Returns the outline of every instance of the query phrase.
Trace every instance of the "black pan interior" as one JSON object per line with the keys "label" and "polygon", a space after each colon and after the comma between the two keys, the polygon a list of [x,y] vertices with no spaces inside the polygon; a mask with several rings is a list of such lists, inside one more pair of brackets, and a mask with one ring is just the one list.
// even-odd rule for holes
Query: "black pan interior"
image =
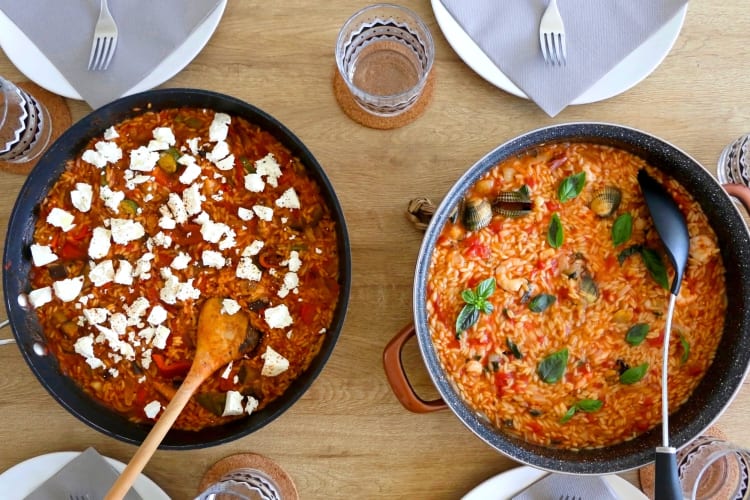
{"label": "black pan interior", "polygon": [[92,400],[69,379],[61,375],[54,355],[37,355],[35,344],[44,345],[44,335],[34,313],[19,306],[18,295],[29,291],[28,276],[31,264],[29,251],[39,204],[64,169],[68,159],[79,153],[90,139],[101,134],[107,127],[149,109],[155,110],[185,106],[211,109],[242,117],[270,132],[299,158],[316,179],[337,224],[338,250],[340,257],[340,298],[331,324],[320,352],[306,372],[295,381],[283,396],[248,418],[222,426],[197,432],[170,430],[160,447],[164,449],[192,449],[222,444],[254,432],[277,418],[306,391],[318,375],[332,352],[344,322],[351,285],[351,261],[349,240],[343,212],[333,188],[323,169],[305,145],[287,128],[267,113],[238,99],[209,91],[193,89],[165,89],[140,93],[117,100],[93,112],[72,126],[47,151],[29,175],[21,190],[10,217],[3,258],[3,281],[6,308],[17,343],[27,363],[42,384],[59,403],[83,422],[108,435],[138,445],[149,432],[150,426],[134,424]]}
{"label": "black pan interior", "polygon": [[700,434],[721,414],[739,389],[750,365],[750,236],[741,215],[727,194],[708,171],[684,152],[664,141],[641,131],[617,125],[598,123],[573,123],[536,130],[512,140],[498,147],[471,167],[452,188],[438,208],[425,237],[419,257],[415,279],[415,320],[420,348],[436,387],[458,418],[488,444],[517,460],[547,470],[584,474],[615,473],[639,467],[653,461],[655,448],[661,445],[661,426],[657,427],[634,440],[605,448],[576,451],[558,450],[536,446],[502,433],[465,404],[444,374],[426,328],[425,285],[430,255],[440,229],[469,186],[498,162],[544,143],[555,142],[591,142],[614,146],[632,152],[670,175],[682,184],[701,205],[718,237],[726,272],[728,303],[724,332],[712,366],[689,400],[669,420],[670,444],[679,448]]}

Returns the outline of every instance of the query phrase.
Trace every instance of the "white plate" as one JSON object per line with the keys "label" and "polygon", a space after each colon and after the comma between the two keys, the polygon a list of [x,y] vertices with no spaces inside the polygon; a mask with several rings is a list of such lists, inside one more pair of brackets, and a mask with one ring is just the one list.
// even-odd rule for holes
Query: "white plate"
{"label": "white plate", "polygon": [[[687,3],[674,17],[592,86],[570,104],[585,104],[607,99],[626,91],[644,79],[658,67],[672,48],[681,30],[687,10]],[[527,98],[525,93],[509,80],[469,36],[447,10],[440,0],[431,0],[433,11],[439,26],[445,37],[454,50],[469,67],[486,80],[501,89],[518,97]]]}
{"label": "white plate", "polygon": [[[79,452],[55,452],[31,458],[14,466],[0,474],[0,491],[4,500],[21,500],[33,491],[61,469],[65,465],[81,453]],[[168,495],[150,479],[141,473],[132,486],[143,499],[154,500],[170,500]],[[104,457],[119,473],[125,468],[125,464],[108,457]]]}
{"label": "white plate", "polygon": [[[521,466],[501,473],[487,480],[480,484],[464,496],[461,500],[509,500],[548,472],[528,466]],[[626,480],[616,475],[607,475],[603,478],[620,500],[649,500],[646,495]]]}
{"label": "white plate", "polygon": [[[0,46],[14,65],[30,80],[53,93],[73,99],[81,99],[79,94],[64,77],[27,37],[4,13],[0,10]],[[207,17],[174,52],[168,56],[148,75],[122,95],[127,95],[151,89],[163,83],[175,75],[197,56],[213,34],[223,14],[227,0],[222,0]]]}

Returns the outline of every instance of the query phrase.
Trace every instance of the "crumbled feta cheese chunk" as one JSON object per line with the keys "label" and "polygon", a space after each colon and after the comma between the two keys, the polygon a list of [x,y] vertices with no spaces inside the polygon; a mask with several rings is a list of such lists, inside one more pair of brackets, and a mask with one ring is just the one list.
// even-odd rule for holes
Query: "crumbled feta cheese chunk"
{"label": "crumbled feta cheese chunk", "polygon": [[182,155],[178,161],[178,163],[184,164],[186,167],[183,171],[178,180],[183,184],[188,185],[193,182],[201,175],[202,171],[201,167],[197,164],[194,157],[187,155]]}
{"label": "crumbled feta cheese chunk", "polygon": [[267,207],[260,205],[254,205],[253,210],[258,217],[262,220],[267,221],[271,221],[273,216],[273,208]]}
{"label": "crumbled feta cheese chunk", "polygon": [[82,160],[95,166],[101,169],[109,162],[114,163],[118,161],[122,158],[122,150],[113,142],[98,141],[95,145],[95,150],[86,150],[82,155]]}
{"label": "crumbled feta cheese chunk", "polygon": [[290,252],[290,257],[288,261],[288,269],[292,272],[297,272],[301,269],[302,262],[299,257],[299,252],[295,250]]}
{"label": "crumbled feta cheese chunk", "polygon": [[150,306],[149,300],[143,297],[139,297],[130,305],[125,307],[125,311],[127,315],[128,319],[128,324],[132,326],[136,325],[140,322],[140,318],[144,315],[146,311]]}
{"label": "crumbled feta cheese chunk", "polygon": [[57,297],[64,302],[69,302],[77,298],[81,291],[83,286],[84,280],[85,279],[81,276],[73,278],[65,279],[54,282],[52,286]]}
{"label": "crumbled feta cheese chunk", "polygon": [[150,402],[144,406],[144,412],[147,418],[154,420],[159,413],[162,409],[162,406],[160,402],[156,400]]}
{"label": "crumbled feta cheese chunk", "polygon": [[82,212],[87,212],[90,210],[93,197],[93,190],[92,186],[86,183],[76,183],[75,188],[71,193],[71,202],[75,208]]}
{"label": "crumbled feta cheese chunk", "polygon": [[160,149],[168,149],[169,146],[175,146],[176,140],[174,134],[171,128],[167,127],[157,127],[152,130],[152,135],[155,141],[161,146],[167,146],[165,147],[160,147]]}
{"label": "crumbled feta cheese chunk", "polygon": [[70,213],[62,209],[55,207],[50,212],[47,217],[46,221],[50,224],[56,227],[59,227],[63,232],[67,232],[74,227],[75,227],[73,214]]}
{"label": "crumbled feta cheese chunk", "polygon": [[182,198],[185,209],[188,215],[192,216],[201,212],[201,203],[206,198],[202,196],[200,192],[201,184],[193,184],[184,190]]}
{"label": "crumbled feta cheese chunk", "polygon": [[93,230],[91,242],[89,243],[88,254],[92,259],[99,259],[105,257],[109,252],[111,245],[111,231],[103,227],[97,227]]}
{"label": "crumbled feta cheese chunk", "polygon": [[265,182],[261,176],[258,172],[246,174],[244,178],[245,182],[245,188],[249,191],[259,193],[263,191],[265,187]]}
{"label": "crumbled feta cheese chunk", "polygon": [[251,244],[244,249],[241,255],[244,257],[246,257],[258,255],[261,250],[264,246],[264,242],[260,240],[254,240]]}
{"label": "crumbled feta cheese chunk", "polygon": [[228,315],[233,315],[237,313],[240,309],[240,305],[236,300],[232,299],[223,299],[222,304],[221,313]]}
{"label": "crumbled feta cheese chunk", "polygon": [[300,209],[300,204],[299,199],[296,192],[293,187],[289,187],[275,202],[276,206],[283,208],[296,209]]}
{"label": "crumbled feta cheese chunk", "polygon": [[180,224],[184,224],[188,218],[188,214],[183,201],[178,194],[174,193],[170,193],[168,199],[167,204],[176,222]]}
{"label": "crumbled feta cheese chunk", "polygon": [[104,323],[107,319],[109,312],[106,308],[93,308],[89,309],[85,309],[83,312],[84,317],[88,323],[95,325]]}
{"label": "crumbled feta cheese chunk", "polygon": [[52,288],[48,286],[37,289],[31,291],[28,295],[28,300],[33,308],[38,308],[48,303],[52,300]]}
{"label": "crumbled feta cheese chunk", "polygon": [[115,213],[119,213],[119,208],[120,204],[125,198],[125,194],[120,191],[114,191],[107,186],[103,186],[100,188],[99,195],[100,199],[104,202],[105,206],[111,210]]}
{"label": "crumbled feta cheese chunk", "polygon": [[209,140],[212,142],[225,141],[228,134],[228,126],[231,121],[230,115],[223,113],[216,113],[209,127]]}
{"label": "crumbled feta cheese chunk", "polygon": [[298,287],[299,283],[298,275],[293,272],[287,272],[284,277],[283,283],[277,294],[281,298],[286,297],[290,292]]}
{"label": "crumbled feta cheese chunk", "polygon": [[160,156],[160,154],[156,151],[149,150],[149,148],[145,146],[141,146],[141,147],[131,150],[130,155],[130,169],[137,171],[143,171],[148,172],[153,171]]}
{"label": "crumbled feta cheese chunk", "polygon": [[273,187],[278,187],[278,178],[282,175],[280,167],[272,153],[268,153],[265,157],[255,162],[256,172],[260,175],[266,177],[266,182]]}
{"label": "crumbled feta cheese chunk", "polygon": [[218,269],[222,269],[226,264],[226,260],[222,253],[217,251],[209,250],[204,250],[202,253],[202,262],[205,266],[214,268]]}
{"label": "crumbled feta cheese chunk", "polygon": [[245,279],[252,281],[260,281],[262,277],[262,271],[255,265],[250,257],[242,257],[239,262],[236,269],[236,275],[238,278]]}
{"label": "crumbled feta cheese chunk", "polygon": [[261,371],[262,376],[272,377],[281,374],[289,368],[289,361],[273,349],[272,347],[268,346],[264,354],[260,357],[264,359],[264,364]]}
{"label": "crumbled feta cheese chunk", "polygon": [[259,402],[255,397],[251,396],[247,396],[247,402],[245,408],[245,412],[249,415],[253,413],[257,408],[259,404]]}
{"label": "crumbled feta cheese chunk", "polygon": [[147,318],[147,322],[152,325],[156,326],[164,322],[167,318],[167,311],[163,307],[159,305],[155,305],[152,309]]}
{"label": "crumbled feta cheese chunk", "polygon": [[130,241],[136,240],[144,236],[145,231],[140,222],[128,219],[116,219],[112,218],[110,222],[112,240],[116,243],[121,244],[126,244]]}
{"label": "crumbled feta cheese chunk", "polygon": [[244,410],[242,404],[243,397],[240,392],[231,390],[226,392],[225,406],[223,411],[222,416],[229,416],[240,415],[244,413]]}
{"label": "crumbled feta cheese chunk", "polygon": [[220,170],[225,171],[231,170],[234,166],[235,158],[233,154],[229,154],[229,155],[222,159],[215,162],[216,167]]}
{"label": "crumbled feta cheese chunk", "polygon": [[175,256],[171,263],[171,267],[177,270],[182,270],[187,268],[190,261],[191,261],[191,257],[187,254],[181,251],[177,256]]}
{"label": "crumbled feta cheese chunk", "polygon": [[228,365],[226,366],[224,371],[222,372],[221,377],[224,379],[228,379],[228,378],[231,373],[231,372],[233,365],[233,361],[230,361]]}
{"label": "crumbled feta cheese chunk", "polygon": [[100,287],[114,280],[115,273],[112,261],[110,260],[105,260],[95,265],[91,265],[88,277],[96,287]]}
{"label": "crumbled feta cheese chunk", "polygon": [[77,339],[74,345],[74,351],[85,358],[90,367],[93,369],[99,368],[104,366],[103,362],[96,357],[93,349],[94,339],[93,334],[81,337]]}
{"label": "crumbled feta cheese chunk", "polygon": [[110,126],[110,127],[106,129],[103,136],[105,140],[110,141],[119,137],[119,135],[114,126]]}
{"label": "crumbled feta cheese chunk", "polygon": [[133,267],[131,263],[121,258],[118,262],[118,267],[115,274],[114,278],[114,282],[118,284],[127,285],[132,285],[133,281]]}
{"label": "crumbled feta cheese chunk", "polygon": [[293,321],[286,305],[284,303],[277,306],[265,309],[264,314],[264,318],[269,327],[274,328],[284,328],[291,325]]}
{"label": "crumbled feta cheese chunk", "polygon": [[228,145],[225,141],[218,141],[215,145],[212,151],[211,151],[206,154],[206,158],[213,163],[215,163],[223,159],[229,155],[230,151]]}
{"label": "crumbled feta cheese chunk", "polygon": [[155,327],[155,331],[153,341],[153,346],[160,349],[165,349],[167,340],[171,332],[168,328],[163,325],[159,325]]}
{"label": "crumbled feta cheese chunk", "polygon": [[35,266],[40,267],[55,261],[58,260],[58,256],[51,250],[51,247],[37,244],[32,244],[30,248],[32,259]]}
{"label": "crumbled feta cheese chunk", "polygon": [[248,221],[252,219],[254,216],[254,214],[252,210],[243,207],[239,207],[238,210],[238,215],[240,219],[244,221]]}

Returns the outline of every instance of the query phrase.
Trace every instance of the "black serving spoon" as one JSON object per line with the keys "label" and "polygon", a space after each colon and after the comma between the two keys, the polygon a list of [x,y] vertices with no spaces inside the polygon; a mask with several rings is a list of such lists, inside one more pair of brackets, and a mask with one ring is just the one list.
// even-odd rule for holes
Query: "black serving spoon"
{"label": "black serving spoon", "polygon": [[655,465],[655,500],[679,500],[683,498],[678,474],[675,448],[669,445],[668,406],[668,357],[672,318],[677,297],[687,263],[689,248],[689,236],[686,220],[674,200],[664,187],[644,170],[638,172],[638,180],[657,231],[662,241],[675,272],[670,291],[670,298],[666,320],[662,359],[662,446],[656,448]]}

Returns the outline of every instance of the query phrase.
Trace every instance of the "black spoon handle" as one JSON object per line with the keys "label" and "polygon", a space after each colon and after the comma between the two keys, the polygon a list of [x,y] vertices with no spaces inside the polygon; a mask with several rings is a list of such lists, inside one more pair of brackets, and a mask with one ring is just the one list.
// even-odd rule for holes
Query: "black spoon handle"
{"label": "black spoon handle", "polygon": [[682,500],[683,498],[677,467],[676,454],[676,449],[672,447],[657,447],[655,461],[655,500]]}

